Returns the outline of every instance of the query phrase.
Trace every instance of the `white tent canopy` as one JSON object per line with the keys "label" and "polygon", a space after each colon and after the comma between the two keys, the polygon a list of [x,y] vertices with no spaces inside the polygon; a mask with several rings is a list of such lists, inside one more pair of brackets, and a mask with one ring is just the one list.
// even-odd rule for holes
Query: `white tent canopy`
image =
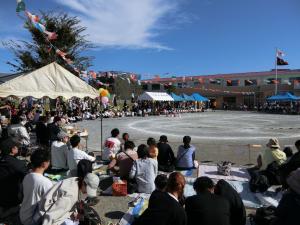
{"label": "white tent canopy", "polygon": [[21,98],[29,96],[36,98],[41,98],[45,96],[53,99],[61,96],[67,99],[74,97],[82,98],[86,97],[95,98],[99,95],[98,91],[73,74],[68,71],[61,66],[54,62],[50,64],[25,75],[21,75],[0,85],[0,97],[15,96]]}
{"label": "white tent canopy", "polygon": [[174,100],[171,96],[164,92],[145,92],[137,98],[139,99],[137,100],[142,101],[174,101]]}

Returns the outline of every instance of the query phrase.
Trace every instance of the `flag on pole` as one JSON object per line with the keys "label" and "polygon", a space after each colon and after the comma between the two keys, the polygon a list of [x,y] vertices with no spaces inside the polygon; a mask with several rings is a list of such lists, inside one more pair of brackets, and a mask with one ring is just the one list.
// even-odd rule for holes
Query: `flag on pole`
{"label": "flag on pole", "polygon": [[281,57],[280,58],[284,56],[285,56],[284,52],[278,49],[277,50],[277,57]]}
{"label": "flag on pole", "polygon": [[285,56],[284,52],[281,50],[277,49],[276,54],[277,66],[280,66],[289,65],[287,61],[283,60],[282,57]]}
{"label": "flag on pole", "polygon": [[17,5],[16,12],[19,13],[22,11],[25,11],[26,7],[25,8],[25,4],[23,0],[17,0]]}
{"label": "flag on pole", "polygon": [[287,61],[286,61],[281,58],[277,57],[277,65],[280,66],[289,65]]}

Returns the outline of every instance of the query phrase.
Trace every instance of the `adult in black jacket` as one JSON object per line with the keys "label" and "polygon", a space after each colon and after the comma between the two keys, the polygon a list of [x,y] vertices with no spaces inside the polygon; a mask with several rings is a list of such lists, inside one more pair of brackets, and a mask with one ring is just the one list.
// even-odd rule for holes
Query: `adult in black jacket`
{"label": "adult in black jacket", "polygon": [[49,124],[48,125],[47,127],[48,129],[50,141],[50,146],[52,142],[58,140],[58,134],[61,130],[59,126],[59,122],[61,121],[61,118],[57,116],[54,119],[53,123]]}
{"label": "adult in black jacket", "polygon": [[291,173],[290,177],[287,180],[287,184],[289,185],[290,189],[285,193],[280,201],[278,206],[276,209],[275,213],[276,217],[277,217],[272,225],[299,225],[300,199],[300,168],[295,171]]}
{"label": "adult in black jacket", "polygon": [[230,224],[233,225],[245,225],[246,223],[246,211],[242,200],[240,196],[234,188],[228,183],[224,180],[219,180],[216,185],[214,191],[214,193],[225,198],[229,201],[230,207]]}
{"label": "adult in black jacket", "polygon": [[168,177],[166,175],[162,174],[159,175],[158,174],[154,181],[156,189],[152,192],[150,197],[149,200],[148,207],[151,208],[157,204],[157,202],[159,202],[162,197],[164,197],[168,180]]}
{"label": "adult in black jacket", "polygon": [[188,225],[230,225],[230,205],[227,199],[223,197],[214,194],[214,186],[213,182],[210,178],[206,177],[198,177],[195,182],[193,186],[197,194],[193,196],[187,198],[185,204],[185,208],[187,215],[188,221]]}
{"label": "adult in black jacket", "polygon": [[46,125],[47,119],[45,116],[41,116],[40,115],[39,120],[36,124],[36,132],[37,142],[42,145],[47,146],[49,146],[49,130]]}
{"label": "adult in black jacket", "polygon": [[286,178],[288,177],[290,173],[298,168],[300,168],[300,140],[297,140],[295,143],[295,147],[297,148],[298,152],[294,154],[288,162],[280,166],[280,172],[281,182],[284,188],[287,188]]}
{"label": "adult in black jacket", "polygon": [[175,158],[174,153],[172,149],[168,143],[167,136],[163,135],[160,138],[159,142],[157,145],[158,151],[159,149],[158,160],[158,170],[161,171],[166,172],[170,172],[174,171],[175,167]]}
{"label": "adult in black jacket", "polygon": [[3,209],[8,209],[19,205],[22,201],[22,182],[24,178],[28,171],[25,162],[20,160],[15,157],[18,153],[18,145],[10,139],[3,141],[0,146],[2,154],[0,160],[0,207]]}
{"label": "adult in black jacket", "polygon": [[184,176],[181,173],[175,172],[170,174],[167,185],[166,192],[159,192],[160,197],[158,198],[152,199],[151,205],[145,211],[132,225],[187,225],[187,220],[185,212],[178,199],[182,199],[185,182]]}

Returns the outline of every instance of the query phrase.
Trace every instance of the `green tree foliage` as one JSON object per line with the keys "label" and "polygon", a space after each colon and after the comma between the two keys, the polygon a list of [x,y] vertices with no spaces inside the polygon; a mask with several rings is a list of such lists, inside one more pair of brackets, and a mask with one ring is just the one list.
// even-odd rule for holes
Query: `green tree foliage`
{"label": "green tree foliage", "polygon": [[[82,52],[93,48],[92,44],[86,39],[86,35],[83,34],[86,29],[80,25],[80,20],[76,17],[72,17],[65,13],[41,12],[41,21],[45,26],[47,31],[54,32],[58,35],[57,39],[50,42],[63,52],[67,53],[66,58],[71,59],[75,67],[81,70],[85,70],[91,65],[92,57],[84,56],[83,57]],[[49,42],[41,32],[34,27],[32,25],[28,20],[24,26],[30,33],[32,40],[30,41],[10,41],[3,44],[12,51],[14,58],[12,62],[6,62],[12,66],[14,72],[27,72],[35,70],[48,64],[55,61],[56,62],[75,74],[77,74],[72,67],[65,62],[55,51],[51,46]]]}
{"label": "green tree foliage", "polygon": [[167,85],[166,84],[165,89],[167,92],[168,94],[169,92],[169,94],[173,92],[173,93],[176,92],[176,86],[172,85]]}

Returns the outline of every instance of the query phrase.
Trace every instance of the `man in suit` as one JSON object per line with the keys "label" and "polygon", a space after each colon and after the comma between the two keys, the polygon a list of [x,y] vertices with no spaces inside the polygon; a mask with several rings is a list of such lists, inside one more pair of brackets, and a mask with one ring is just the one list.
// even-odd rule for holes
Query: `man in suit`
{"label": "man in suit", "polygon": [[185,184],[185,180],[183,175],[179,172],[175,172],[170,174],[166,188],[166,192],[160,192],[160,198],[154,198],[149,207],[133,224],[134,225],[186,225],[187,221],[185,212],[182,206],[179,201],[182,197]]}
{"label": "man in suit", "polygon": [[185,208],[188,220],[188,225],[230,225],[230,206],[228,200],[220,196],[214,195],[214,183],[210,178],[206,177],[201,177],[196,179],[193,186],[197,194],[186,199]]}

